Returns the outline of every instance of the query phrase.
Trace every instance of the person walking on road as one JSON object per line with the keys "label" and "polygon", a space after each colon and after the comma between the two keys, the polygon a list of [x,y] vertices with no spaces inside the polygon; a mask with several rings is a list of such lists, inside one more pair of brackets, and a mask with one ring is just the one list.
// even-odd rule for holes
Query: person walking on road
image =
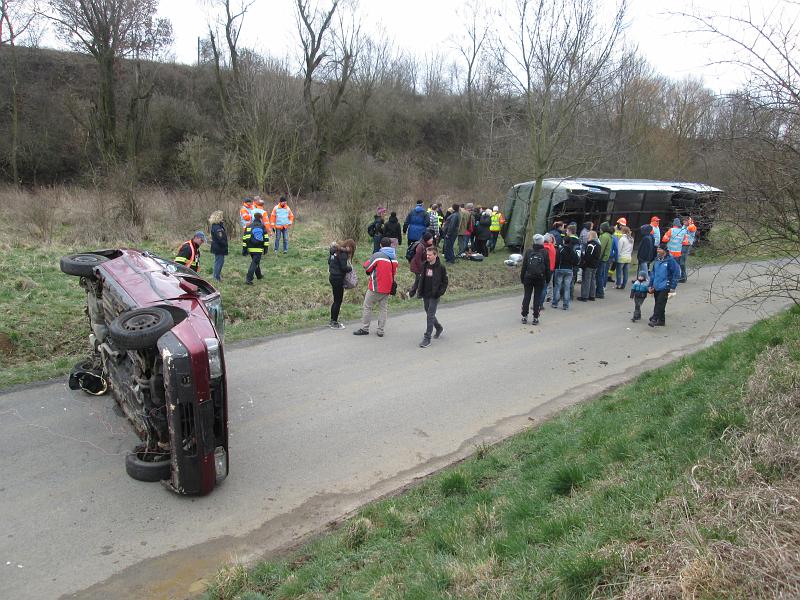
{"label": "person walking on road", "polygon": [[661,245],[657,250],[657,256],[652,268],[650,279],[650,292],[654,294],[655,302],[654,311],[648,323],[650,327],[664,326],[666,321],[665,316],[665,309],[669,297],[674,296],[680,275],[680,268],[677,262],[668,252],[665,246]]}
{"label": "person walking on road", "polygon": [[331,317],[329,327],[332,329],[344,329],[346,326],[338,321],[340,311],[343,300],[345,278],[347,274],[353,270],[350,262],[351,258],[347,248],[334,242],[330,245],[328,261],[329,271],[329,279],[332,289],[333,301],[330,314]]}
{"label": "person walking on road", "polygon": [[203,231],[197,231],[192,238],[183,243],[179,248],[174,261],[199,273],[200,251],[200,247],[207,240]]}
{"label": "person walking on road", "polygon": [[426,314],[426,329],[422,340],[419,345],[423,349],[431,344],[431,336],[437,339],[441,336],[443,328],[436,316],[439,300],[446,290],[448,285],[448,278],[446,269],[439,260],[438,250],[432,244],[426,248],[426,258],[420,283],[417,292],[417,296],[423,298],[423,304]]}
{"label": "person walking on road", "polygon": [[640,242],[637,254],[638,267],[636,272],[641,273],[648,274],[650,265],[655,258],[656,253],[652,229],[651,225],[646,224],[641,226],[640,231]]}
{"label": "person walking on road", "polygon": [[211,240],[210,251],[215,257],[213,269],[213,278],[217,281],[221,281],[221,273],[228,250],[228,236],[225,228],[223,211],[217,210],[212,213],[209,218]]}
{"label": "person walking on road", "polygon": [[631,321],[636,322],[641,319],[641,306],[647,297],[649,288],[645,273],[639,273],[636,279],[632,284],[630,297],[634,300],[634,312]]}
{"label": "person walking on road", "polygon": [[552,308],[558,308],[559,300],[563,300],[563,310],[569,310],[571,300],[572,284],[574,269],[577,268],[579,261],[575,246],[580,244],[578,237],[566,236],[563,245],[557,249],[556,264],[553,279],[552,304]]}
{"label": "person walking on road", "polygon": [[260,265],[268,239],[265,226],[262,221],[262,213],[254,213],[251,225],[244,229],[243,240],[246,245],[247,252],[251,260],[246,276],[246,285],[253,285],[253,278],[262,279],[263,277]]}
{"label": "person walking on road", "polygon": [[597,233],[589,230],[586,247],[581,256],[582,275],[581,288],[581,294],[578,298],[579,301],[594,301],[597,287],[596,275],[600,261],[601,247],[597,239]]}
{"label": "person walking on road", "polygon": [[380,250],[372,255],[363,265],[368,276],[369,282],[363,305],[362,326],[358,330],[354,331],[354,335],[363,336],[368,335],[371,322],[373,309],[376,304],[380,307],[377,325],[377,337],[383,337],[388,316],[388,301],[389,295],[393,294],[395,289],[395,279],[398,266],[395,249],[391,247],[390,239],[385,237],[380,241]]}
{"label": "person walking on road", "polygon": [[548,252],[544,247],[544,237],[540,234],[535,234],[533,238],[533,245],[524,255],[521,268],[520,279],[524,287],[524,292],[521,310],[521,323],[526,324],[531,301],[533,301],[533,315],[532,324],[538,326],[541,306],[540,302],[545,282],[549,279],[550,271],[550,261]]}
{"label": "person walking on road", "polygon": [[294,214],[287,204],[287,200],[285,196],[281,196],[278,203],[273,209],[270,218],[271,226],[274,231],[275,239],[274,250],[277,256],[279,249],[280,241],[283,237],[283,253],[285,256],[288,252],[288,233],[294,222]]}
{"label": "person walking on road", "polygon": [[430,220],[427,212],[424,207],[422,200],[418,200],[414,208],[408,214],[403,225],[403,231],[407,236],[407,241],[409,246],[414,242],[420,240],[428,227]]}

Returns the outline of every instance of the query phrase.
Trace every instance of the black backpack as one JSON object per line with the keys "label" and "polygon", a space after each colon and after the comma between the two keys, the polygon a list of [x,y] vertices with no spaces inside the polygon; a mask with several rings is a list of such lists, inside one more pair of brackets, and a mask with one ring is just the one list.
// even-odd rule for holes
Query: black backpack
{"label": "black backpack", "polygon": [[531,280],[540,279],[544,279],[546,271],[545,261],[549,260],[544,251],[537,250],[531,252],[529,255],[525,275],[526,279]]}
{"label": "black backpack", "polygon": [[421,241],[417,240],[408,246],[405,257],[406,257],[406,260],[410,262],[413,258],[416,252],[416,250]]}
{"label": "black backpack", "polygon": [[367,232],[370,237],[374,237],[376,232],[375,230],[376,228],[376,223],[374,220],[368,227]]}

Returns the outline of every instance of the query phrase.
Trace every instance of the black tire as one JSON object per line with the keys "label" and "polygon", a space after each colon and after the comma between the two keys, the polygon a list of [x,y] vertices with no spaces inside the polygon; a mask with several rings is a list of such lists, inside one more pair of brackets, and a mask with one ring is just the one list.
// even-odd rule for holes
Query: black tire
{"label": "black tire", "polygon": [[132,350],[139,350],[153,347],[159,338],[174,326],[174,319],[168,310],[158,307],[149,307],[131,310],[120,315],[109,324],[109,334],[117,346],[123,349]]}
{"label": "black tire", "polygon": [[69,275],[91,278],[94,278],[94,268],[110,259],[100,255],[83,253],[65,256],[60,259],[60,267],[62,272]]}
{"label": "black tire", "polygon": [[[170,479],[171,475],[171,462],[168,455],[150,453],[149,455],[137,447],[135,452],[126,455],[125,464],[127,474],[134,480],[145,482],[156,482]],[[159,458],[162,460],[144,460],[144,458]]]}

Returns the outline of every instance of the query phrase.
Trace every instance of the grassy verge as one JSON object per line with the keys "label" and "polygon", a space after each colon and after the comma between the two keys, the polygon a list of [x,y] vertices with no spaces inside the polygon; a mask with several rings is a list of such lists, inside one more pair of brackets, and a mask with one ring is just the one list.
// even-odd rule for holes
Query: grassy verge
{"label": "grassy verge", "polygon": [[[333,534],[323,536],[282,560],[261,563],[249,570],[241,566],[225,567],[207,593],[208,600],[317,597],[446,598],[523,597],[582,598],[591,596],[680,597],[681,589],[690,589],[692,597],[757,597],[762,561],[724,561],[731,556],[747,557],[752,538],[730,510],[746,504],[728,505],[715,490],[741,487],[739,457],[764,440],[763,406],[771,406],[772,394],[794,387],[794,400],[779,404],[792,414],[779,416],[776,423],[794,426],[769,428],[777,438],[784,431],[783,452],[775,453],[777,442],[749,462],[748,481],[760,489],[798,473],[797,432],[800,311],[795,309],[730,337],[712,347],[649,373],[593,402],[576,407],[495,447],[478,447],[473,457],[399,496],[368,505]],[[800,574],[800,562],[791,546],[781,556],[790,574],[781,576],[774,560],[769,566],[769,596],[781,589],[792,597],[798,590],[786,586]],[[769,521],[781,503],[763,504],[759,525],[779,542],[768,546],[775,552],[784,542],[781,526],[796,534],[798,520],[783,512],[780,519]],[[782,378],[765,375],[765,365],[775,364],[775,349],[781,350]],[[728,518],[694,523],[695,509],[711,506],[703,515],[725,514]],[[708,481],[701,494],[693,465],[703,465]],[[797,512],[795,495],[780,496],[784,505]],[[722,572],[740,575],[723,579]]]}
{"label": "grassy verge", "polygon": [[[85,298],[76,278],[61,274],[58,259],[63,255],[93,248],[54,243],[38,247],[20,242],[6,247],[0,254],[0,388],[63,374],[87,352],[89,330],[84,311]],[[222,294],[226,320],[226,341],[249,339],[322,324],[328,321],[331,295],[327,272],[326,230],[321,224],[309,223],[295,230],[288,256],[269,254],[261,264],[266,278],[251,287],[243,284],[250,259],[238,255],[235,243],[223,269],[223,282],[218,286]],[[500,250],[483,263],[460,261],[449,269],[451,285],[444,300],[452,301],[506,292],[518,287],[518,272],[502,265],[507,253]],[[347,320],[359,317],[367,280],[359,266],[359,287],[346,293],[341,318]],[[143,241],[135,245],[170,258],[176,249],[161,242]],[[411,286],[413,280],[404,257],[400,256],[398,286],[401,291]],[[418,301],[399,297],[391,298],[391,310],[418,306]],[[207,251],[202,257],[201,270],[208,277],[213,258]],[[358,250],[358,261],[364,261],[371,252],[371,244],[362,243]]]}

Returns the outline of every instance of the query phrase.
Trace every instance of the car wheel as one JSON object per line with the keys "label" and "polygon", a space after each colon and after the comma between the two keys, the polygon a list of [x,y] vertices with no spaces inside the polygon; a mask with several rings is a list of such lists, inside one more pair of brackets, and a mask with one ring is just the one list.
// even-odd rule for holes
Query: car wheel
{"label": "car wheel", "polygon": [[115,344],[124,349],[131,350],[145,349],[154,346],[158,339],[174,326],[174,319],[168,310],[158,307],[150,307],[131,310],[120,315],[109,324],[109,333]]}
{"label": "car wheel", "polygon": [[90,278],[94,278],[94,268],[109,259],[101,255],[84,253],[65,256],[60,259],[60,267],[62,272],[69,275],[85,277]]}
{"label": "car wheel", "polygon": [[141,446],[137,446],[133,453],[126,455],[125,464],[127,474],[134,480],[146,482],[156,482],[169,479],[171,475],[171,462],[169,458],[169,454],[150,452],[146,452]]}

